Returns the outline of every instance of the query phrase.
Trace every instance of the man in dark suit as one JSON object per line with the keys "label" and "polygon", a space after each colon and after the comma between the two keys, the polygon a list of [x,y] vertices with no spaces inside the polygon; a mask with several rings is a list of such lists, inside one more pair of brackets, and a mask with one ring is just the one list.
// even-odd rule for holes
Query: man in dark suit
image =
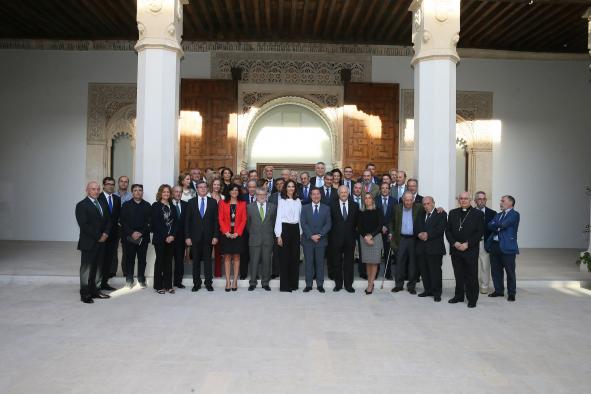
{"label": "man in dark suit", "polygon": [[[380,213],[382,217],[383,228],[382,229],[382,237],[384,254],[384,258],[387,259],[389,254],[391,260],[393,256],[390,251],[390,246],[388,224],[392,222],[394,208],[397,202],[390,194],[390,185],[384,181],[380,186],[380,195],[375,200],[376,208]],[[392,280],[392,275],[391,270],[392,266],[391,262],[385,261],[386,270],[385,275],[386,279]]]}
{"label": "man in dark suit", "polygon": [[[374,163],[368,163],[365,168],[365,170],[369,170],[371,175],[371,182],[378,186],[380,186],[381,182],[381,180],[376,174],[376,167]],[[363,179],[360,179],[360,181],[363,181]]]}
{"label": "man in dark suit", "polygon": [[434,197],[426,196],[423,199],[423,212],[418,218],[414,225],[414,232],[418,239],[415,241],[416,245],[416,257],[422,274],[424,290],[419,297],[433,296],[435,302],[441,302],[442,286],[442,259],[446,252],[444,241],[444,236],[447,220],[447,214],[443,211],[438,213],[435,207]]}
{"label": "man in dark suit", "polygon": [[103,203],[98,200],[100,190],[97,182],[90,182],[86,188],[87,197],[85,198],[76,205],[75,214],[77,222],[80,228],[80,232],[78,244],[78,248],[81,252],[80,281],[80,294],[82,303],[94,303],[93,298],[105,299],[110,297],[100,292],[97,288],[96,283],[96,278],[97,272],[100,268],[104,259],[105,244],[111,231],[110,217],[108,214],[108,207]]}
{"label": "man in dark suit", "polygon": [[314,274],[315,272],[316,278],[317,290],[322,293],[326,292],[323,287],[324,277],[324,261],[326,248],[328,244],[327,238],[331,229],[331,209],[329,205],[321,203],[321,194],[319,189],[314,189],[311,193],[311,198],[312,202],[302,207],[300,218],[300,225],[302,229],[302,242],[305,264],[305,274],[306,286],[303,291],[308,292],[312,289]]}
{"label": "man in dark suit", "polygon": [[504,277],[503,269],[506,273],[507,279],[508,301],[515,301],[516,289],[516,281],[515,264],[516,254],[520,254],[517,242],[517,236],[520,219],[520,214],[514,210],[515,200],[511,195],[506,195],[501,198],[500,205],[501,212],[496,215],[488,224],[488,228],[491,232],[487,241],[487,248],[490,252],[493,283],[496,290],[488,297],[504,297]]}
{"label": "man in dark suit", "polygon": [[[249,271],[250,254],[247,246],[249,242],[249,233],[248,226],[244,229],[242,237],[243,239],[243,245],[242,252],[240,255],[240,279],[243,280],[247,278]],[[247,193],[240,195],[239,199],[245,201],[248,205],[254,203],[256,200],[256,192],[257,188],[256,181],[253,180],[246,183]]]}
{"label": "man in dark suit", "polygon": [[266,166],[263,171],[264,179],[268,181],[267,182],[268,194],[271,195],[271,194],[276,192],[277,188],[275,182],[274,175],[273,177],[274,171],[274,167],[272,166]]}
{"label": "man in dark suit", "polygon": [[416,294],[415,286],[418,280],[418,271],[416,261],[416,251],[414,229],[414,225],[423,212],[422,205],[413,203],[413,195],[407,190],[402,197],[402,204],[395,205],[389,230],[390,234],[392,254],[396,256],[396,265],[394,273],[395,285],[391,292],[398,292],[403,290],[405,278],[407,281],[407,291],[411,294]]}
{"label": "man in dark suit", "polygon": [[173,197],[172,204],[174,209],[173,212],[176,213],[178,226],[176,227],[177,231],[175,236],[173,248],[174,248],[174,272],[173,283],[176,288],[185,288],[182,282],[184,275],[184,261],[186,248],[185,239],[185,228],[184,224],[186,220],[186,216],[188,203],[182,200],[182,186],[175,186],[173,189]]}
{"label": "man in dark suit", "polygon": [[185,222],[185,243],[192,248],[193,264],[193,284],[192,291],[195,292],[201,288],[201,261],[203,261],[203,268],[205,280],[205,286],[208,291],[213,291],[212,266],[212,260],[211,258],[213,246],[217,244],[219,236],[218,209],[216,200],[207,196],[207,184],[202,181],[197,183],[197,196],[189,201],[187,209],[187,214]]}
{"label": "man in dark suit", "polygon": [[117,257],[116,257],[119,240],[119,222],[121,206],[121,201],[120,197],[114,194],[115,182],[114,178],[106,176],[103,180],[103,192],[99,195],[98,199],[108,207],[108,213],[110,217],[111,229],[108,238],[105,243],[105,249],[104,258],[102,264],[102,269],[99,270],[100,274],[96,277],[97,285],[102,290],[114,290],[116,289],[108,284],[108,280],[116,275],[117,267]]}
{"label": "man in dark suit", "polygon": [[338,188],[339,199],[331,207],[331,216],[332,226],[329,244],[333,251],[332,255],[335,283],[335,287],[333,291],[337,292],[341,290],[344,284],[345,289],[350,293],[354,293],[353,284],[353,263],[357,229],[357,225],[359,209],[357,204],[349,202],[349,189],[343,185]]}
{"label": "man in dark suit", "polygon": [[486,192],[481,191],[475,192],[474,200],[476,205],[476,209],[480,210],[484,216],[484,235],[480,242],[479,248],[478,267],[478,274],[480,293],[483,294],[487,294],[489,290],[491,274],[490,257],[485,245],[486,240],[488,239],[492,232],[488,228],[488,224],[495,216],[497,212],[491,209],[486,206],[487,200]]}
{"label": "man in dark suit", "polygon": [[353,170],[351,166],[345,166],[343,172],[343,177],[342,184],[348,187],[349,189],[349,194],[351,194],[353,190],[353,187],[356,181],[356,180],[353,179]]}
{"label": "man in dark suit", "polygon": [[395,180],[394,178],[391,187],[391,194],[394,199],[399,202],[403,194],[406,190],[406,176],[407,176],[405,171],[399,170],[401,171],[397,171]]}
{"label": "man in dark suit", "polygon": [[315,188],[320,188],[325,185],[324,184],[324,176],[326,172],[326,167],[324,162],[317,162],[315,165],[315,176],[310,179],[310,184]]}
{"label": "man in dark suit", "polygon": [[302,205],[309,204],[311,202],[310,193],[312,188],[310,184],[310,178],[308,172],[302,172],[300,175],[300,183],[298,186],[298,194],[300,197]]}
{"label": "man in dark suit", "polygon": [[453,304],[463,302],[465,295],[468,300],[468,307],[472,308],[476,307],[479,292],[478,289],[478,256],[479,244],[484,232],[484,220],[482,212],[480,210],[472,208],[470,196],[469,192],[461,192],[458,197],[460,207],[452,210],[449,213],[445,234],[450,246],[450,253],[456,282],[455,291],[455,296],[448,302]]}
{"label": "man in dark suit", "polygon": [[250,180],[246,183],[246,187],[247,193],[239,195],[239,200],[245,201],[248,204],[252,203],[256,201],[256,196],[257,182],[254,180]]}
{"label": "man in dark suit", "polygon": [[268,201],[276,205],[277,206],[278,205],[278,201],[280,197],[281,189],[282,191],[285,182],[284,182],[282,178],[279,178],[275,180],[275,191],[268,197]]}
{"label": "man in dark suit", "polygon": [[274,229],[277,211],[277,206],[266,201],[267,197],[267,190],[264,188],[258,188],[256,192],[257,197],[257,201],[247,206],[247,227],[250,234],[248,241],[248,246],[251,259],[249,269],[249,291],[253,291],[256,287],[258,281],[257,277],[260,268],[261,284],[262,288],[267,291],[271,291],[269,284],[271,277],[273,248],[275,239]]}
{"label": "man in dark suit", "polygon": [[332,206],[335,201],[338,200],[338,194],[337,189],[333,188],[333,174],[329,172],[324,175],[324,185],[319,189],[321,193],[321,202],[328,206]]}
{"label": "man in dark suit", "polygon": [[191,176],[190,188],[196,191],[196,186],[199,181],[205,181],[205,179],[202,175],[201,169],[197,168],[193,168],[195,169],[190,170],[190,178]]}
{"label": "man in dark suit", "polygon": [[[413,203],[422,204],[422,196],[418,194],[418,180],[414,179],[415,178],[410,178],[407,182],[406,187],[406,191],[408,191],[412,193],[413,197]],[[398,202],[402,202],[401,200]]]}

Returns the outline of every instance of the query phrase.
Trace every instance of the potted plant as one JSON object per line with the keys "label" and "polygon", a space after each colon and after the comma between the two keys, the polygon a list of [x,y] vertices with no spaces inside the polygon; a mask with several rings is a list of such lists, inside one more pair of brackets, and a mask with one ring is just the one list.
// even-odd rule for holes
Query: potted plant
{"label": "potted plant", "polygon": [[[579,258],[575,261],[580,267],[581,271],[585,271],[591,272],[591,238],[590,243],[587,251],[581,252]],[[590,219],[590,224],[586,225],[586,226],[583,232],[586,233],[591,233],[591,217]],[[586,190],[588,195],[591,196],[591,186],[587,186]]]}

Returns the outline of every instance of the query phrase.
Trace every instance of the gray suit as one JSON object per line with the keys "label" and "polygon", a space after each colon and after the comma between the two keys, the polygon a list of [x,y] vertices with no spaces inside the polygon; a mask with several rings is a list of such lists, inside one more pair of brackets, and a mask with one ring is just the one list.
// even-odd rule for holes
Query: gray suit
{"label": "gray suit", "polygon": [[[331,216],[331,211],[328,205],[321,203],[318,206],[318,213],[314,216],[314,203],[303,205],[301,210],[300,223],[303,233],[302,238],[302,242],[305,264],[305,278],[307,287],[312,287],[314,272],[315,269],[317,287],[323,287],[324,275],[324,263],[325,251],[328,244],[327,235],[330,230],[332,225]],[[310,237],[317,234],[322,236],[316,244]]]}
{"label": "gray suit", "polygon": [[396,205],[402,196],[404,192],[405,190],[406,192],[406,187],[405,185],[401,193],[399,193],[398,186],[395,182],[392,186],[391,184],[391,190],[390,195],[394,198]]}
{"label": "gray suit", "polygon": [[256,286],[259,263],[261,264],[261,282],[262,286],[268,286],[271,276],[272,255],[274,240],[274,229],[277,211],[277,205],[267,202],[265,216],[262,222],[257,201],[247,205],[247,225],[249,236],[248,242],[250,254],[249,271],[250,278],[249,283],[252,286]]}

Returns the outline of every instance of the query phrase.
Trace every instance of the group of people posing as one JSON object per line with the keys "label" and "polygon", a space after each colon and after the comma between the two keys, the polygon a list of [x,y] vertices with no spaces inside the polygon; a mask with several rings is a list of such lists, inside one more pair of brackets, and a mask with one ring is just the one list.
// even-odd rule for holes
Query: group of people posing
{"label": "group of people posing", "polygon": [[[260,179],[257,170],[242,170],[236,177],[229,168],[194,169],[179,176],[177,186],[160,185],[153,205],[143,199],[143,186],[137,183],[130,186],[128,176],[119,177],[117,193],[114,178],[105,177],[102,192],[97,182],[87,184],[86,197],[76,205],[76,218],[80,227],[79,248],[81,252],[80,285],[81,301],[91,304],[95,298],[110,298],[104,291],[115,290],[107,281],[117,273],[119,242],[123,249],[121,266],[128,288],[133,287],[136,268],[139,286],[146,288],[145,268],[148,243],[152,243],[156,253],[153,286],[158,294],[175,293],[175,288],[183,288],[184,265],[186,260],[192,260],[193,292],[200,290],[203,284],[208,291],[213,291],[213,276],[221,276],[223,262],[227,292],[238,290],[238,280],[249,278],[249,291],[255,290],[259,282],[264,290],[270,291],[269,281],[279,276],[280,292],[298,291],[301,249],[305,268],[305,292],[312,291],[315,280],[317,291],[324,293],[325,261],[334,292],[344,290],[353,294],[354,262],[358,261],[359,275],[368,281],[365,294],[372,295],[382,262],[384,278],[394,280],[393,292],[406,291],[417,295],[416,284],[422,281],[423,290],[418,297],[432,297],[436,303],[442,300],[442,260],[446,252],[444,237],[448,240],[456,284],[454,297],[448,303],[467,302],[470,308],[475,307],[480,293],[493,297],[504,297],[506,273],[508,301],[515,301],[516,289],[515,264],[519,215],[514,209],[515,199],[509,195],[502,196],[498,213],[486,206],[486,193],[479,191],[473,198],[465,191],[458,196],[459,207],[446,212],[443,208],[437,208],[433,197],[418,195],[418,180],[407,179],[406,172],[393,169],[378,178],[373,164],[368,164],[359,179],[355,179],[351,166],[327,172],[324,162],[315,164],[315,175],[284,169],[279,178],[274,178],[274,167],[266,166]],[[491,273],[495,290],[488,295]]]}

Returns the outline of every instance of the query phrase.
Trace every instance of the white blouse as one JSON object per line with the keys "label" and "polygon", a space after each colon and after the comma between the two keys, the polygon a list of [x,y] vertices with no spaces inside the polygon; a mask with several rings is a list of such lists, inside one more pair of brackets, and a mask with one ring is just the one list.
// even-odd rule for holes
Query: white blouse
{"label": "white blouse", "polygon": [[183,190],[181,198],[182,201],[188,202],[188,201],[196,196],[196,192],[192,189],[188,189],[187,191]]}
{"label": "white blouse", "polygon": [[[282,233],[282,223],[299,224],[300,222],[300,217],[302,206],[300,199],[292,200],[294,199],[284,199],[279,196],[278,202],[277,213],[275,227],[275,233],[276,237],[280,237]],[[302,234],[302,230],[300,225],[300,235]]]}

